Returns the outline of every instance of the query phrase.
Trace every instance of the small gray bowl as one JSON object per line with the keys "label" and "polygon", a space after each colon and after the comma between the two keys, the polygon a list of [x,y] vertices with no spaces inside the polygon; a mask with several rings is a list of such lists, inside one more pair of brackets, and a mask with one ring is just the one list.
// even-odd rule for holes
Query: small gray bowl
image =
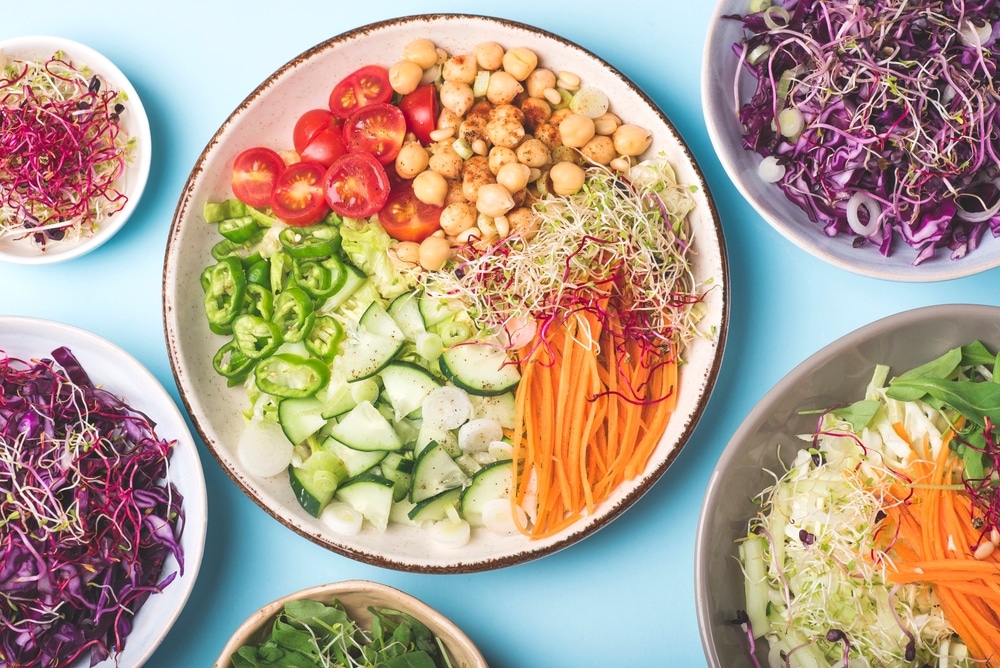
{"label": "small gray bowl", "polygon": [[[799,413],[861,398],[876,364],[888,364],[895,374],[927,361],[959,345],[978,338],[993,351],[1000,347],[1000,306],[955,304],[924,307],[895,314],[860,328],[821,349],[796,367],[768,392],[746,418],[726,446],[709,481],[697,530],[695,553],[695,598],[702,644],[710,668],[736,668],[752,666],[740,627],[732,623],[738,609],[745,608],[742,572],[737,561],[737,539],[745,535],[749,520],[758,511],[751,499],[774,481],[764,470],[779,468],[779,459],[790,462],[792,454],[802,446],[796,435],[813,431],[816,416],[804,416]],[[758,643],[757,657],[766,666],[766,643]]]}

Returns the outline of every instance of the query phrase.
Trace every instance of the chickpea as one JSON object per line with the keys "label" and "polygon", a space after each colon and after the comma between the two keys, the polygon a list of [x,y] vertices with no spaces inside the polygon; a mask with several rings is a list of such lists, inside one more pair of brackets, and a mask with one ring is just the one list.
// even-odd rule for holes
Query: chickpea
{"label": "chickpea", "polygon": [[496,146],[501,146],[509,148],[515,147],[524,139],[526,132],[524,127],[521,123],[511,118],[502,117],[490,121],[486,127],[487,138],[490,143]]}
{"label": "chickpea", "polygon": [[485,139],[487,136],[486,127],[489,119],[483,115],[468,115],[459,127],[458,136],[471,144],[478,140]]}
{"label": "chickpea", "polygon": [[540,140],[536,138],[532,138],[524,141],[515,151],[519,162],[529,167],[539,168],[549,164],[551,157],[549,148]]}
{"label": "chickpea", "polygon": [[445,199],[445,206],[456,203],[466,203],[467,200],[463,192],[463,182],[456,177],[456,179],[448,180],[448,192]]}
{"label": "chickpea", "polygon": [[534,128],[534,138],[540,140],[550,151],[562,145],[562,141],[558,126],[554,125],[551,121],[543,122]]}
{"label": "chickpea", "polygon": [[517,234],[527,241],[529,241],[537,235],[540,227],[540,220],[529,208],[521,206],[511,210],[507,213],[505,217],[509,225],[511,233]]}
{"label": "chickpea", "polygon": [[594,119],[596,135],[611,136],[617,128],[621,125],[621,121],[619,117],[612,112],[606,112]]}
{"label": "chickpea", "polygon": [[619,126],[612,136],[615,149],[620,155],[630,157],[638,156],[648,149],[652,142],[652,133],[644,128],[631,124],[624,124]]}
{"label": "chickpea", "polygon": [[448,184],[446,179],[439,173],[429,169],[420,173],[414,177],[412,186],[414,195],[417,199],[424,203],[436,206],[443,206],[448,190]]}
{"label": "chickpea", "polygon": [[579,191],[582,187],[585,180],[585,171],[579,166],[572,162],[562,161],[553,165],[549,172],[549,176],[551,180],[553,192],[559,195],[572,195]]}
{"label": "chickpea", "polygon": [[602,135],[597,135],[580,148],[581,154],[590,161],[607,166],[617,155],[612,138]]}
{"label": "chickpea", "polygon": [[553,124],[558,126],[565,118],[573,113],[569,108],[565,107],[560,107],[562,108],[555,109],[549,119],[549,122]]}
{"label": "chickpea", "polygon": [[464,162],[462,158],[454,149],[450,143],[441,143],[438,147],[430,156],[428,162],[428,168],[447,179],[456,179],[460,177],[463,169]]}
{"label": "chickpea", "polygon": [[419,260],[419,243],[410,241],[403,241],[397,243],[394,249],[396,257],[400,262],[416,265]]}
{"label": "chickpea", "polygon": [[452,129],[457,130],[463,119],[453,111],[446,108],[441,108],[437,122],[437,129],[441,130]]}
{"label": "chickpea", "polygon": [[477,211],[476,206],[468,202],[456,202],[447,205],[442,211],[440,217],[440,222],[441,228],[447,236],[455,237],[476,224],[477,216]]}
{"label": "chickpea", "polygon": [[539,98],[534,98],[528,97],[521,102],[520,107],[524,115],[526,128],[534,128],[547,120],[551,115],[552,111],[551,107],[546,100]]}
{"label": "chickpea", "polygon": [[397,173],[401,178],[408,179],[412,179],[427,168],[429,163],[429,153],[417,140],[403,144],[395,160],[395,168]]}
{"label": "chickpea", "polygon": [[503,166],[510,163],[517,163],[518,159],[514,150],[510,148],[501,146],[493,146],[488,154],[489,166],[490,171],[496,176]]}
{"label": "chickpea", "polygon": [[431,271],[439,270],[451,258],[451,246],[447,239],[439,236],[430,236],[420,242],[418,252],[420,266],[426,270]]}
{"label": "chickpea", "polygon": [[477,62],[475,57],[468,55],[453,55],[445,61],[442,67],[442,77],[445,82],[449,81],[459,83],[472,84],[475,80],[478,70]]}
{"label": "chickpea", "polygon": [[415,62],[408,60],[401,60],[392,65],[389,69],[389,81],[392,88],[395,92],[401,95],[405,95],[412,92],[420,85],[423,75],[423,69]]}
{"label": "chickpea", "polygon": [[476,155],[465,161],[462,173],[462,191],[468,201],[475,202],[477,198],[480,187],[486,184],[495,183],[495,177],[489,168],[488,157]]}
{"label": "chickpea", "polygon": [[509,163],[502,166],[496,175],[497,183],[502,185],[511,193],[515,193],[525,188],[529,182],[531,172],[531,168],[527,165],[520,163]]}
{"label": "chickpea", "polygon": [[508,72],[502,70],[491,73],[488,82],[486,94],[486,98],[491,102],[496,105],[506,104],[510,102],[519,94],[524,90],[520,82]]}
{"label": "chickpea", "polygon": [[[482,185],[479,189],[476,204],[476,209],[482,214],[489,217],[494,217],[506,214],[515,204],[510,191],[505,187],[499,183],[491,183]],[[482,223],[480,227],[482,230]]]}
{"label": "chickpea", "polygon": [[473,50],[474,55],[479,68],[483,70],[492,71],[498,70],[502,65],[504,50],[502,46],[495,42],[484,42],[476,45]]}
{"label": "chickpea", "polygon": [[450,110],[460,117],[464,116],[473,104],[475,100],[472,88],[466,83],[450,81],[445,81],[442,85],[439,94],[439,98],[441,105],[445,108]]}
{"label": "chickpea", "polygon": [[550,70],[543,68],[535,68],[524,81],[528,95],[533,98],[545,98],[545,89],[554,89],[556,85],[556,75]]}
{"label": "chickpea", "polygon": [[525,119],[524,114],[519,107],[511,104],[501,104],[493,107],[489,115],[489,120],[500,120],[504,121],[511,120],[523,124]]}
{"label": "chickpea", "polygon": [[567,116],[559,125],[559,129],[563,144],[568,147],[577,148],[584,146],[595,134],[595,125],[593,119],[578,113],[574,113]]}
{"label": "chickpea", "polygon": [[402,56],[404,60],[408,60],[415,63],[425,70],[430,68],[436,64],[438,60],[438,55],[436,46],[430,39],[416,39],[404,45]]}
{"label": "chickpea", "polygon": [[507,51],[504,55],[502,61],[504,70],[508,72],[512,75],[519,81],[524,81],[537,66],[538,60],[537,55],[532,51],[525,47],[516,47]]}

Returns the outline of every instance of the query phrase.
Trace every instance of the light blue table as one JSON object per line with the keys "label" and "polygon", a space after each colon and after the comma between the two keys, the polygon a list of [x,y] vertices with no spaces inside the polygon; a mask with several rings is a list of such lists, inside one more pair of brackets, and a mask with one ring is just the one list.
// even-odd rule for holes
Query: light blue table
{"label": "light blue table", "polygon": [[511,0],[498,4],[435,0],[365,2],[176,0],[163,3],[90,3],[65,0],[7,7],[0,25],[0,38],[51,33],[89,44],[116,62],[136,86],[151,118],[154,145],[153,174],[138,212],[118,236],[94,253],[62,265],[35,267],[0,265],[0,313],[43,317],[88,329],[123,347],[147,366],[179,401],[164,344],[161,315],[161,272],[167,234],[180,190],[192,165],[217,127],[257,84],[286,61],[325,39],[363,24],[409,14],[447,12],[488,14],[531,24],[567,37],[612,63],[648,93],[674,122],[705,172],[723,220],[731,267],[732,309],[725,359],[716,389],[694,437],[657,485],[621,518],[583,542],[541,560],[494,572],[458,576],[409,574],[368,566],[326,551],[280,525],[237,490],[207,451],[202,451],[209,491],[209,536],[199,580],[186,609],[148,666],[152,668],[211,666],[232,630],[259,606],[286,593],[328,581],[356,578],[377,580],[416,595],[460,624],[480,647],[493,668],[602,666],[699,666],[705,663],[695,618],[693,560],[695,531],[703,494],[716,459],[745,415],[775,382],[814,351],[865,323],[908,308],[947,302],[1000,303],[997,270],[972,278],[930,285],[889,283],[859,277],[823,264],[782,239],[742,200],[715,156],[706,131],[700,104],[700,61],[713,3],[688,0],[663,0],[652,13],[636,4],[579,0],[569,3]]}

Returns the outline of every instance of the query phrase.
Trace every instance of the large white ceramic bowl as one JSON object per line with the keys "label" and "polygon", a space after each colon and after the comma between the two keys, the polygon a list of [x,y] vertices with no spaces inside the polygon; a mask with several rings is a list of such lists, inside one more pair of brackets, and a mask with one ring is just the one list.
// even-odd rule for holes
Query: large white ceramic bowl
{"label": "large white ceramic bowl", "polygon": [[[151,595],[135,617],[132,630],[121,653],[98,664],[92,668],[114,668],[143,665],[154,653],[182,611],[195,585],[203,556],[207,526],[207,496],[204,476],[196,445],[182,413],[159,381],[137,360],[118,346],[90,332],[62,323],[29,317],[3,316],[0,320],[0,351],[23,360],[51,358],[51,351],[62,346],[69,348],[94,383],[122,398],[133,408],[144,413],[155,423],[157,436],[166,439],[177,439],[169,465],[169,477],[183,496],[184,525],[180,543],[183,551],[183,570],[172,555],[165,561],[163,574],[177,572],[177,577],[159,593]],[[87,668],[90,664],[88,654],[68,668]]]}
{"label": "large white ceramic bowl", "polygon": [[[164,324],[171,363],[182,397],[206,444],[237,485],[262,508],[295,531],[321,545],[358,560],[395,569],[430,572],[459,572],[493,569],[539,557],[574,543],[608,523],[633,503],[660,477],[690,436],[704,408],[719,371],[728,319],[728,264],[716,209],[702,174],[679,134],[654,103],[622,74],[591,53],[559,37],[528,26],[494,18],[457,15],[413,16],[366,26],[338,36],[311,49],[284,65],[249,95],[220,128],[198,160],[182,192],[168,240],[164,268]],[[643,475],[624,485],[592,515],[550,538],[531,541],[523,537],[499,537],[480,530],[468,545],[458,550],[435,546],[420,529],[393,524],[382,534],[368,526],[357,536],[340,536],[298,507],[285,475],[260,480],[248,474],[234,453],[238,437],[243,428],[244,389],[230,387],[213,371],[212,356],[225,339],[211,334],[205,318],[199,275],[212,261],[209,248],[218,240],[213,226],[205,224],[201,208],[206,201],[229,197],[231,165],[237,153],[253,145],[288,146],[295,119],[306,109],[325,106],[333,83],[367,63],[390,65],[398,60],[403,45],[417,38],[428,38],[451,52],[469,52],[476,43],[493,40],[507,47],[526,46],[537,52],[541,63],[576,73],[584,81],[603,89],[624,117],[653,131],[655,140],[650,152],[663,151],[676,168],[680,182],[694,186],[697,208],[690,216],[696,234],[694,268],[697,280],[715,282],[707,295],[705,329],[716,334],[695,341],[685,355],[677,410]]]}
{"label": "large white ceramic bowl", "polygon": [[121,70],[109,59],[89,46],[65,38],[53,36],[27,36],[0,40],[0,51],[7,56],[23,60],[45,60],[62,50],[66,59],[77,69],[87,68],[102,77],[110,88],[124,92],[127,96],[126,108],[121,117],[121,126],[128,136],[135,138],[135,148],[129,160],[125,173],[118,182],[119,188],[128,199],[123,209],[110,216],[96,231],[85,233],[76,239],[55,240],[49,239],[42,248],[28,237],[16,233],[0,236],[0,260],[20,264],[47,264],[70,260],[95,250],[106,242],[122,228],[136,209],[147,183],[151,165],[152,147],[151,132],[147,115],[140,98],[134,87]]}
{"label": "large white ceramic bowl", "polygon": [[329,604],[335,600],[339,601],[350,617],[363,629],[370,629],[372,615],[368,608],[389,609],[409,614],[422,623],[443,642],[456,668],[487,668],[486,661],[470,638],[453,622],[439,612],[413,596],[387,585],[369,581],[351,580],[315,586],[284,596],[265,605],[248,617],[234,632],[221,652],[212,668],[232,668],[231,656],[241,647],[258,643],[269,634],[275,618],[289,601],[311,600]]}
{"label": "large white ceramic bowl", "polygon": [[745,34],[740,21],[723,17],[747,14],[750,0],[719,0],[709,23],[702,61],[702,99],[708,133],[722,164],[736,188],[770,226],[786,239],[813,256],[842,269],[868,277],[903,282],[932,282],[954,279],[975,274],[1000,265],[1000,241],[987,231],[978,247],[959,260],[951,260],[946,249],[918,265],[913,264],[917,252],[896,238],[893,255],[885,258],[871,242],[860,248],[853,248],[853,235],[825,236],[821,225],[811,222],[804,211],[785,197],[776,185],[766,183],[757,175],[761,156],[742,147],[742,128],[738,118],[738,106],[748,100],[754,89],[755,81],[747,74],[743,74],[735,86],[738,60],[732,48]]}
{"label": "large white ceramic bowl", "polygon": [[[817,416],[800,413],[852,402],[862,397],[877,364],[888,364],[895,373],[920,365],[953,348],[979,338],[991,350],[1000,349],[1000,307],[965,304],[945,304],[914,309],[880,319],[842,337],[809,357],[778,382],[750,412],[724,449],[708,484],[697,529],[695,560],[695,600],[703,648],[710,668],[748,668],[752,665],[741,628],[733,623],[737,610],[745,609],[743,574],[738,561],[737,539],[745,537],[749,521],[760,509],[753,499],[775,481],[767,471],[781,470],[781,462],[790,462],[803,443],[797,435],[814,432]],[[759,665],[767,665],[767,643],[757,642]]]}

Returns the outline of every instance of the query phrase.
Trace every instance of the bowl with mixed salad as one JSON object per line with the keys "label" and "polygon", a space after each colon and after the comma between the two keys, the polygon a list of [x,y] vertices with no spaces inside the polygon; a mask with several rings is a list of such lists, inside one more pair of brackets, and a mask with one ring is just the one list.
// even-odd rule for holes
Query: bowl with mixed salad
{"label": "bowl with mixed salad", "polygon": [[814,256],[848,271],[885,280],[920,282],[948,280],[978,273],[1000,264],[1000,193],[996,114],[998,98],[991,83],[996,73],[997,10],[991,2],[952,3],[943,0],[852,2],[825,0],[720,0],[712,18],[704,51],[702,85],[708,131],[722,163],[739,192],[779,234]]}
{"label": "bowl with mixed salad", "polygon": [[485,570],[536,558],[576,542],[618,516],[656,481],[686,443],[704,408],[718,373],[729,315],[726,250],[711,193],[681,137],[649,98],[617,70],[584,49],[537,28],[489,17],[430,14],[374,24],[337,36],[286,64],[254,91],[213,137],[184,188],[168,241],[164,270],[164,321],[172,367],[185,404],[217,461],[255,502],[293,530],[336,552],[385,567],[433,572]]}
{"label": "bowl with mixed salad", "polygon": [[89,667],[140,666],[151,657],[181,613],[195,585],[202,559],[207,525],[207,498],[200,458],[184,417],[164,387],[134,358],[113,343],[70,325],[34,318],[6,316],[0,319],[0,496],[2,559],[0,568],[0,661],[3,665]]}
{"label": "bowl with mixed salad", "polygon": [[948,304],[914,309],[881,319],[842,337],[804,361],[769,391],[737,430],[721,456],[706,493],[696,539],[696,599],[703,646],[710,666],[1000,666],[1000,625],[995,598],[1000,582],[997,422],[1000,400],[996,373],[1000,343],[1000,308],[982,305]]}
{"label": "bowl with mixed salad", "polygon": [[373,581],[349,580],[309,587],[270,602],[253,613],[235,630],[214,664],[215,668],[248,668],[291,665],[320,668],[331,666],[374,665],[410,666],[432,668],[486,668],[487,663],[473,642],[456,624],[422,601],[393,587]]}
{"label": "bowl with mixed salad", "polygon": [[91,252],[109,240],[130,219],[145,189],[151,164],[151,135],[148,118],[135,88],[120,69],[103,54],[79,42],[56,36],[28,36],[0,40],[0,108],[3,120],[0,137],[0,260],[22,264],[45,264],[69,260]]}

